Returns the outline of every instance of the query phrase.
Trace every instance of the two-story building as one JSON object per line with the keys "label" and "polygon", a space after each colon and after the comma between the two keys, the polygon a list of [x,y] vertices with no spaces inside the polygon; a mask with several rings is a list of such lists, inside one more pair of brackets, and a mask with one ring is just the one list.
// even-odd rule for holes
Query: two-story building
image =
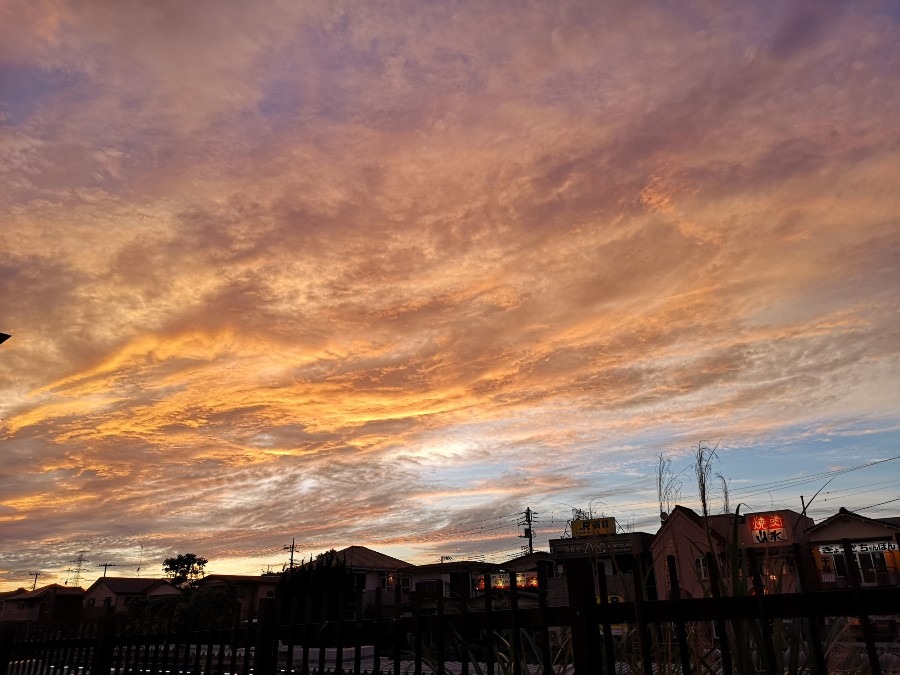
{"label": "two-story building", "polygon": [[85,592],[83,588],[65,586],[57,584],[51,584],[46,586],[32,590],[21,589],[5,594],[0,601],[0,620],[9,621],[77,620],[82,617],[82,598]]}
{"label": "two-story building", "polygon": [[251,620],[259,614],[260,599],[275,597],[277,587],[281,576],[272,574],[254,575],[210,574],[197,581],[196,586],[197,590],[224,590],[233,589],[239,608],[239,617],[241,621]]}
{"label": "two-story building", "polygon": [[[549,540],[550,558],[555,562],[555,572],[548,586],[551,605],[568,604],[568,582],[563,580],[567,579],[575,566],[589,565],[594,578],[594,593],[599,597],[601,589],[601,575],[608,595],[615,600],[628,600],[634,597],[636,589],[640,589],[644,599],[656,600],[656,585],[653,575],[649,573],[652,567],[651,544],[654,535],[642,532],[618,532],[615,518],[609,517],[573,519],[570,524],[572,536]],[[635,574],[639,582],[635,586]]]}
{"label": "two-story building", "polygon": [[744,570],[751,557],[759,572],[759,579],[765,593],[798,591],[800,586],[797,564],[792,551],[793,543],[808,544],[807,530],[814,524],[812,519],[795,511],[783,509],[756,513],[710,515],[706,519],[689,508],[677,506],[665,518],[651,545],[654,569],[660,596],[667,597],[670,592],[667,558],[674,555],[681,594],[685,597],[708,597],[711,593],[709,564],[706,554],[712,552],[727,586],[734,583],[744,584],[744,590],[750,590],[751,581],[742,577],[736,580],[728,578],[726,561],[738,560],[741,564],[735,569]]}
{"label": "two-story building", "polygon": [[402,605],[408,601],[411,588],[411,580],[409,574],[404,571],[411,565],[404,561],[363,546],[351,546],[336,552],[336,558],[344,562],[348,571],[354,576],[354,588],[363,593],[363,604],[375,604],[376,588],[381,590],[381,605],[393,605],[396,598],[398,585]]}
{"label": "two-story building", "polygon": [[180,590],[172,585],[168,580],[164,579],[133,577],[103,577],[95,581],[85,592],[82,600],[86,618],[101,616],[109,612],[120,613],[128,610],[130,604],[137,598],[151,598],[169,595],[180,595]]}

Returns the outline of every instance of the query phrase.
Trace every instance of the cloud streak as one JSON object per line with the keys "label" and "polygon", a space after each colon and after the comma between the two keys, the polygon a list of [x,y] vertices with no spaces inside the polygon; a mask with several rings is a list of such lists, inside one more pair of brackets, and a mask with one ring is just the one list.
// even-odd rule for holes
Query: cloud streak
{"label": "cloud streak", "polygon": [[[309,552],[352,543],[381,544],[410,561],[486,547],[516,549],[515,521],[477,535],[462,525],[533,508],[559,512],[603,496],[609,510],[653,528],[655,455],[665,449],[684,459],[700,438],[723,438],[722,458],[757,482],[766,480],[740,459],[794,442],[784,471],[816,473],[842,453],[881,458],[896,445],[900,179],[900,55],[895,38],[897,17],[888,3],[755,5],[712,12],[701,2],[681,6],[580,3],[367,3],[151,6],[47,1],[6,3],[0,12],[0,290],[3,330],[16,336],[0,349],[0,532],[16,553],[2,552],[0,584],[15,588],[24,569],[45,568],[62,577],[69,559],[84,548],[129,560],[141,545],[150,559],[195,547],[223,571],[254,568],[296,534]],[[873,431],[869,447],[852,440],[861,426]]]}

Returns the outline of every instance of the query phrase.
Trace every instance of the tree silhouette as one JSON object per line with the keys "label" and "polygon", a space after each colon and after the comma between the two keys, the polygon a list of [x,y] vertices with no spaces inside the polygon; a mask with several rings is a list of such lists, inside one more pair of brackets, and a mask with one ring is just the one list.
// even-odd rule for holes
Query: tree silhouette
{"label": "tree silhouette", "polygon": [[165,559],[162,568],[167,577],[171,578],[171,583],[177,587],[182,588],[188,588],[193,586],[198,578],[204,576],[204,568],[208,560],[193,553],[181,554]]}

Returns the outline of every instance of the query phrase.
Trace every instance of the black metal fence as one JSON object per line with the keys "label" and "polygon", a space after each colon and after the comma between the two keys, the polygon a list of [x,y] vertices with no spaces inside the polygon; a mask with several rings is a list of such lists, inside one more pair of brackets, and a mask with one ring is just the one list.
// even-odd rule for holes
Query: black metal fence
{"label": "black metal fence", "polygon": [[[511,586],[500,602],[492,593],[484,593],[475,606],[465,603],[450,605],[444,597],[416,598],[408,605],[382,603],[380,592],[373,607],[364,608],[360,599],[346,595],[262,600],[255,621],[208,627],[184,625],[175,617],[147,622],[122,614],[82,623],[28,623],[0,625],[0,675],[251,675],[324,673],[514,675],[537,673],[559,675],[703,673],[779,673],[900,673],[900,644],[896,638],[896,616],[900,611],[900,587],[862,588],[857,581],[849,589],[779,594],[752,593],[753,575],[750,594],[728,598],[714,591],[710,598],[682,599],[676,590],[667,600],[646,600],[635,573],[635,593],[630,602],[610,603],[602,583],[597,599],[594,567],[587,562],[567,565],[568,606],[548,606],[546,569],[540,573],[536,598]],[[679,588],[674,558],[669,560],[670,588]],[[710,558],[710,568],[715,575],[716,563]]]}

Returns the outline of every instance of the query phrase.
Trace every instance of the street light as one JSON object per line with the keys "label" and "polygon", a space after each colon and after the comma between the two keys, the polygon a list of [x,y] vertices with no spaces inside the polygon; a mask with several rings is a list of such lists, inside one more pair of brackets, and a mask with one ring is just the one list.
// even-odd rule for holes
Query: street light
{"label": "street light", "polygon": [[1,344],[11,337],[10,335],[4,333],[0,333],[0,344]]}

